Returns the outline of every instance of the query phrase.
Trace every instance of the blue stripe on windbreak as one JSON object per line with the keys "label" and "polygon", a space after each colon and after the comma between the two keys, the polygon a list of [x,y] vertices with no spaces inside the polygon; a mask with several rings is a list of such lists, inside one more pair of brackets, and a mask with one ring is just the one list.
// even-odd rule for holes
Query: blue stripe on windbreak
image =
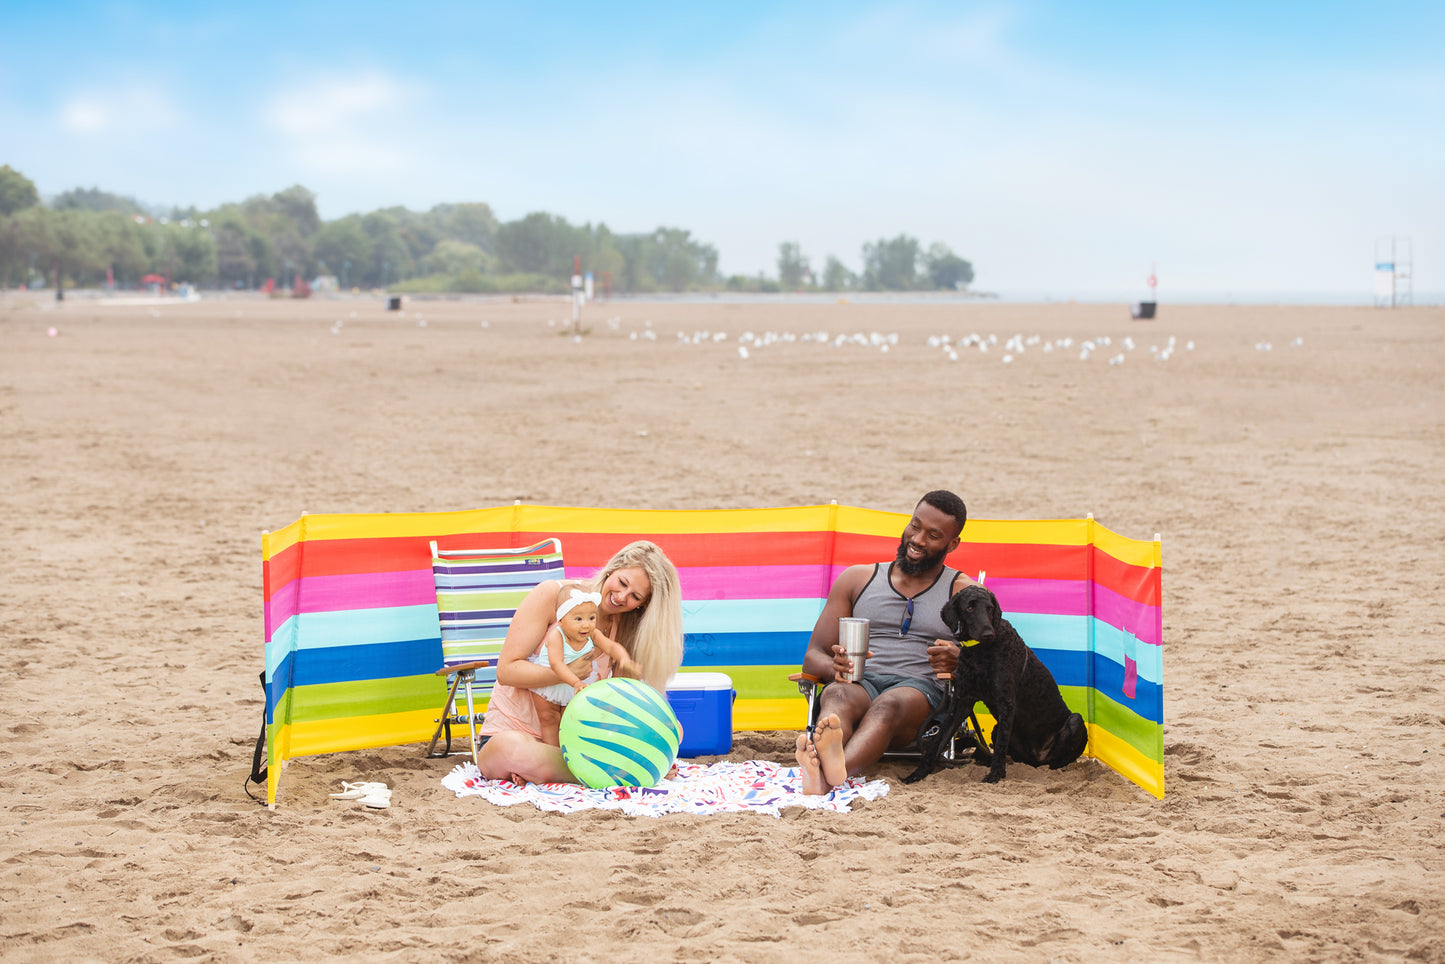
{"label": "blue stripe on windbreak", "polygon": [[690,634],[752,633],[758,631],[793,631],[804,630],[810,633],[822,611],[825,600],[821,598],[778,599],[684,600],[682,604],[684,632]]}
{"label": "blue stripe on windbreak", "polygon": [[[823,600],[715,600],[684,604],[685,654],[689,666],[800,664]],[[1012,613],[1007,618],[1032,649],[1085,652],[1089,646],[1088,631],[1091,621],[1095,628],[1094,651],[1121,666],[1128,647],[1135,651],[1128,654],[1137,661],[1140,679],[1157,685],[1162,682],[1162,648],[1128,638],[1124,632],[1096,618],[1050,614]]]}
{"label": "blue stripe on windbreak", "polygon": [[294,654],[295,666],[293,685],[297,687],[345,682],[417,676],[431,674],[442,666],[440,639],[434,636],[430,638],[383,643],[301,649]]}
{"label": "blue stripe on windbreak", "polygon": [[781,632],[701,633],[686,633],[684,640],[684,660],[689,667],[737,665],[801,665],[811,634],[811,625],[807,631]]}
{"label": "blue stripe on windbreak", "polygon": [[266,717],[268,724],[277,722],[274,718],[274,712],[278,701],[290,687],[289,676],[293,662],[293,654],[287,651],[279,663],[274,673],[268,671],[268,677],[265,689],[265,693],[267,702]]}
{"label": "blue stripe on windbreak", "polygon": [[1137,661],[1140,678],[1162,685],[1162,647],[1144,643],[1136,638],[1131,641],[1123,631],[1097,618],[1048,614],[1010,613],[1005,617],[1031,649],[1083,652],[1089,648],[1088,630],[1091,622],[1094,628],[1094,652],[1122,666],[1125,653]]}
{"label": "blue stripe on windbreak", "polygon": [[[1124,667],[1096,654],[1092,660],[1094,674],[1093,685],[1095,690],[1136,713],[1141,717],[1155,723],[1162,723],[1162,686],[1141,678],[1137,679],[1135,699],[1129,700],[1123,693]],[[1087,671],[1089,661],[1083,651],[1035,650],[1036,654],[1048,669],[1058,686],[1088,687]]]}

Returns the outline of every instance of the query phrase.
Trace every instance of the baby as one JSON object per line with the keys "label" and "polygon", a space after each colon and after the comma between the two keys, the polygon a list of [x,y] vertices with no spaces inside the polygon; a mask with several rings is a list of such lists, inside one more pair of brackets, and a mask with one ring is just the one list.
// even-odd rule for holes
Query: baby
{"label": "baby", "polygon": [[532,698],[539,720],[542,741],[553,746],[560,746],[559,728],[563,710],[574,694],[599,678],[595,668],[584,681],[567,665],[585,656],[594,656],[594,647],[611,658],[614,667],[639,676],[641,670],[621,645],[605,636],[596,626],[601,594],[563,586],[559,591],[555,625],[545,634],[543,650],[529,657],[530,661],[550,668],[561,682],[533,689]]}

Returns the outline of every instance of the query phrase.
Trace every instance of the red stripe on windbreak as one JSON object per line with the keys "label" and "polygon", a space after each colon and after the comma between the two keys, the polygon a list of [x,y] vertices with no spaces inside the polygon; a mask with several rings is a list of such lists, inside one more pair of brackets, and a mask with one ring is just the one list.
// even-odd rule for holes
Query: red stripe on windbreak
{"label": "red stripe on windbreak", "polygon": [[986,570],[988,576],[1018,579],[1083,579],[1086,574],[1087,547],[1079,545],[971,543],[964,542],[948,558],[949,564],[975,579],[980,569]]}
{"label": "red stripe on windbreak", "polygon": [[[657,543],[676,566],[808,565],[825,561],[830,541],[833,549],[832,564],[840,567],[893,560],[899,538],[843,532],[803,531],[795,532],[629,534],[569,532],[497,532],[454,535],[440,539],[442,547],[525,548],[553,535],[561,540],[567,568],[598,569],[629,541],[644,539]],[[1020,579],[1081,579],[1085,576],[1088,553],[1094,551],[1096,582],[1124,596],[1149,605],[1160,605],[1158,570],[1126,564],[1093,547],[1030,544],[964,543],[948,557],[948,564],[974,577],[981,568],[998,577]],[[265,588],[271,595],[297,577],[304,546],[306,576],[329,576],[428,568],[430,559],[429,536],[412,536],[308,541],[291,545],[265,563]]]}
{"label": "red stripe on windbreak", "polygon": [[1128,564],[1095,547],[1094,552],[1094,579],[1096,583],[1134,601],[1157,607],[1162,604],[1162,573],[1159,569]]}
{"label": "red stripe on windbreak", "polygon": [[[825,561],[829,533],[821,531],[795,532],[621,534],[613,533],[552,533],[562,540],[564,561],[569,568],[597,569],[605,565],[617,551],[630,542],[642,539],[656,543],[677,567],[706,567],[752,565],[815,565]],[[544,538],[546,534],[523,534],[534,540]]]}

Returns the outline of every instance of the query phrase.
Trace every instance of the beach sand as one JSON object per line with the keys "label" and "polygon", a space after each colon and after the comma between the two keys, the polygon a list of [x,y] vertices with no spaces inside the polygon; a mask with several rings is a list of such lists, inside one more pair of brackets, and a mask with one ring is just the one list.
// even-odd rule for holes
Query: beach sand
{"label": "beach sand", "polygon": [[[560,335],[565,301],[414,302],[388,313],[382,300],[216,300],[156,307],[10,293],[0,301],[0,495],[8,538],[1,560],[0,956],[8,960],[727,961],[1445,960],[1445,621],[1439,604],[1445,585],[1445,309],[1163,306],[1154,322],[1131,321],[1123,304],[615,303],[588,306],[580,343]],[[906,787],[907,762],[875,767],[892,791],[852,811],[644,819],[597,811],[565,816],[453,797],[438,782],[451,767],[411,746],[298,759],[288,767],[275,813],[243,790],[262,713],[261,533],[308,513],[463,510],[511,502],[662,509],[839,503],[902,512],[935,486],[959,491],[975,519],[1094,517],[1125,537],[1163,539],[1166,798],[1158,801],[1092,760],[1055,772],[1015,765],[997,787],[967,766]],[[898,334],[891,349],[786,341],[737,352],[742,333]],[[343,780],[382,780],[396,788],[392,809],[372,812],[328,799]],[[730,758],[791,761],[792,733],[739,733]],[[927,337],[974,332],[999,342],[951,361]],[[1006,364],[1002,343],[1014,334],[1076,342],[1048,355],[1035,344]],[[1078,342],[1109,336],[1084,363]]]}

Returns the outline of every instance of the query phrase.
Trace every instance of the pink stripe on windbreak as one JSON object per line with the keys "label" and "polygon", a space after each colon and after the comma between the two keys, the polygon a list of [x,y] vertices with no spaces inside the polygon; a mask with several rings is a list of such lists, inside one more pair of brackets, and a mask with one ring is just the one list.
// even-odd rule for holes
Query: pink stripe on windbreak
{"label": "pink stripe on windbreak", "polygon": [[844,567],[815,565],[754,565],[750,566],[682,567],[678,569],[683,598],[689,600],[825,598],[833,581]]}
{"label": "pink stripe on windbreak", "polygon": [[[846,567],[813,565],[679,567],[678,572],[683,598],[687,600],[825,598],[833,581]],[[567,566],[565,570],[567,579],[588,579],[601,568]]]}
{"label": "pink stripe on windbreak", "polygon": [[1078,580],[986,578],[983,585],[995,594],[1006,616],[1010,612],[1072,616],[1086,615],[1086,582]]}
{"label": "pink stripe on windbreak", "polygon": [[306,577],[293,581],[277,591],[266,605],[266,618],[269,624],[278,626],[286,619],[299,612],[296,603],[299,591],[301,613],[329,612],[433,604],[436,600],[432,570],[428,568],[421,570]]}
{"label": "pink stripe on windbreak", "polygon": [[[1087,615],[1087,581],[1069,580],[985,578],[985,586],[995,593],[1006,615],[1011,612],[1071,616]],[[1094,616],[1112,625],[1133,633],[1140,642],[1151,645],[1160,645],[1157,607],[1138,602],[1095,583],[1094,592]]]}
{"label": "pink stripe on windbreak", "polygon": [[1095,616],[1134,635],[1142,643],[1158,646],[1162,644],[1159,622],[1159,607],[1138,602],[1104,587],[1096,585],[1094,598]]}

